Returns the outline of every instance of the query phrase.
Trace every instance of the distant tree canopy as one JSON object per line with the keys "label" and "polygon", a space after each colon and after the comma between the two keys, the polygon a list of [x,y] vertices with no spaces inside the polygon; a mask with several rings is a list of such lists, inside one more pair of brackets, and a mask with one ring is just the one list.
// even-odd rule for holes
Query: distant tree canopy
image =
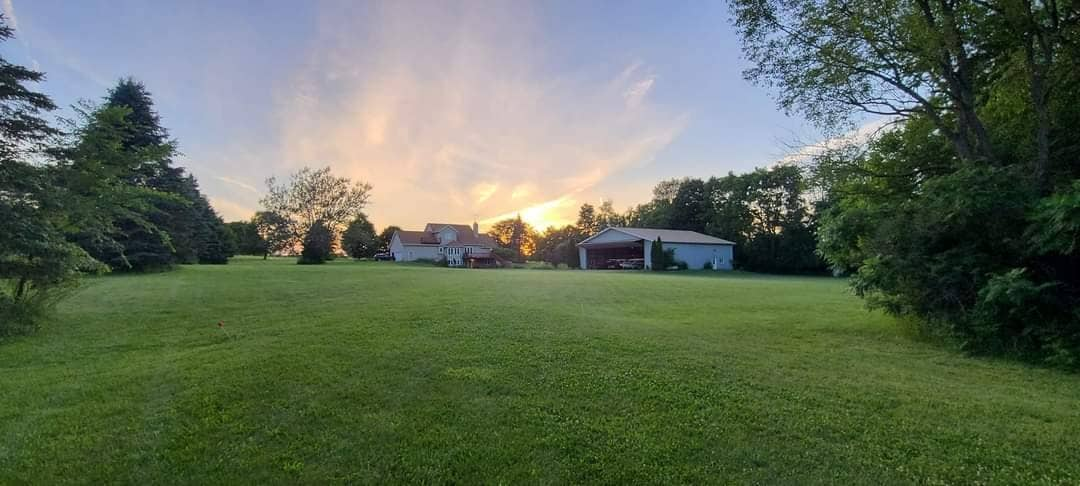
{"label": "distant tree canopy", "polygon": [[268,251],[268,246],[266,240],[260,235],[258,226],[253,219],[252,221],[241,221],[225,223],[228,229],[232,240],[232,245],[236,254],[265,256]]}
{"label": "distant tree canopy", "polygon": [[379,251],[385,251],[389,249],[394,233],[398,231],[402,231],[400,227],[391,225],[383,229],[379,234]]}
{"label": "distant tree canopy", "polygon": [[294,246],[307,236],[310,228],[316,221],[320,221],[331,233],[332,241],[336,241],[338,236],[342,234],[347,224],[359,215],[367,203],[371,189],[371,185],[360,182],[354,182],[346,178],[333,176],[329,167],[315,170],[306,167],[290,176],[289,180],[279,184],[276,178],[272,177],[267,180],[268,192],[261,202],[266,211],[275,214],[284,224],[281,231],[287,231],[291,236],[290,244]]}
{"label": "distant tree canopy", "polygon": [[292,255],[297,245],[290,220],[274,212],[260,211],[255,214],[251,221],[265,244],[264,260],[270,254],[288,253]]}
{"label": "distant tree canopy", "polygon": [[354,258],[371,258],[379,251],[382,245],[374,227],[362,212],[348,225],[342,237],[342,249],[350,256]]}
{"label": "distant tree canopy", "polygon": [[818,251],[837,270],[852,274],[852,288],[872,305],[898,315],[913,317],[937,334],[951,334],[971,351],[1017,354],[1067,367],[1080,367],[1080,259],[1076,243],[1080,219],[1080,61],[1080,10],[1074,2],[957,2],[946,0],[885,1],[782,0],[735,0],[733,11],[747,58],[754,64],[745,76],[774,90],[783,109],[803,115],[827,129],[847,128],[851,119],[867,114],[887,116],[895,125],[858,150],[835,150],[815,158],[809,168],[820,199],[816,215]]}
{"label": "distant tree canopy", "polygon": [[536,246],[537,235],[534,229],[519,216],[515,218],[502,220],[494,224],[487,233],[502,247],[512,250],[515,254],[515,261],[523,261],[534,254]]}
{"label": "distant tree canopy", "polygon": [[577,268],[579,264],[579,254],[576,244],[588,237],[575,225],[567,225],[561,228],[551,227],[536,239],[536,249],[533,255],[537,259],[556,265],[565,265],[571,268]]}
{"label": "distant tree canopy", "polygon": [[691,230],[736,242],[736,266],[747,270],[778,273],[823,273],[826,269],[825,263],[816,255],[815,232],[816,216],[807,193],[807,183],[799,168],[791,165],[783,165],[768,169],[760,169],[740,175],[730,174],[705,180],[688,178],[663,181],[654,191],[653,200],[630,210],[626,217],[628,226]]}

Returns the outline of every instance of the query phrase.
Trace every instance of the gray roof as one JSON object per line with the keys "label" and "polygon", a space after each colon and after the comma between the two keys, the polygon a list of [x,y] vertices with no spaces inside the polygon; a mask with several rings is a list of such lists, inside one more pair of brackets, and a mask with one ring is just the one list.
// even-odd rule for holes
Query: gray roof
{"label": "gray roof", "polygon": [[[705,244],[724,245],[735,245],[735,243],[730,241],[692,231],[663,229],[620,227],[610,227],[596,234],[611,230],[618,231],[644,240],[655,241],[658,237],[665,243]],[[584,243],[593,237],[581,242]]]}

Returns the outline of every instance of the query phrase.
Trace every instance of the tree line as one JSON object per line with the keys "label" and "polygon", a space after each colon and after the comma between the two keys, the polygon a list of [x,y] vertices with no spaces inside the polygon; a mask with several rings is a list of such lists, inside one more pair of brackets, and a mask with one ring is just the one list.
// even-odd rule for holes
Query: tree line
{"label": "tree line", "polygon": [[655,186],[651,200],[622,212],[615,210],[612,200],[605,200],[598,206],[587,203],[580,206],[575,224],[549,228],[540,234],[519,217],[501,221],[493,225],[489,235],[508,249],[509,255],[519,260],[532,259],[575,268],[579,267],[578,243],[606,228],[621,226],[689,230],[730,240],[736,243],[736,268],[759,272],[807,274],[829,272],[826,263],[816,252],[815,238],[818,221],[815,199],[808,192],[810,181],[799,168],[790,164],[706,179],[685,178],[662,181]]}
{"label": "tree line", "polygon": [[[109,90],[100,102],[82,102],[74,107],[75,119],[51,122],[44,117],[58,108],[51,98],[31,87],[44,79],[44,73],[0,59],[0,194],[0,335],[33,329],[43,314],[84,274],[110,271],[138,272],[168,269],[178,263],[226,263],[230,250],[227,229],[200,190],[194,177],[176,164],[177,143],[163,126],[145,86],[128,77]],[[0,42],[12,39],[15,33],[4,17],[0,15]]]}
{"label": "tree line", "polygon": [[745,77],[775,91],[781,108],[802,115],[828,130],[843,130],[865,115],[885,116],[892,124],[866,145],[826,152],[807,165],[811,183],[822,196],[817,224],[817,249],[833,269],[851,275],[851,287],[872,306],[922,323],[924,329],[974,352],[1007,354],[1071,368],[1080,367],[1080,169],[1080,9],[1072,1],[850,0],[735,0],[732,7],[745,55],[754,64]]}

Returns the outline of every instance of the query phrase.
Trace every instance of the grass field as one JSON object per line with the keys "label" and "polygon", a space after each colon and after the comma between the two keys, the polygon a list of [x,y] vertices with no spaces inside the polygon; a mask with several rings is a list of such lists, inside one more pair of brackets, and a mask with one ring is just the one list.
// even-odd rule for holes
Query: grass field
{"label": "grass field", "polygon": [[840,280],[725,274],[668,274],[510,270],[477,271],[341,261],[321,266],[298,266],[287,260],[240,259],[227,266],[194,266],[163,274],[94,278],[62,305],[56,322],[36,334],[0,344],[0,483],[323,483],[327,482],[606,483],[1079,483],[1080,467],[1080,377],[1008,362],[974,359],[917,339],[891,318],[867,312]]}

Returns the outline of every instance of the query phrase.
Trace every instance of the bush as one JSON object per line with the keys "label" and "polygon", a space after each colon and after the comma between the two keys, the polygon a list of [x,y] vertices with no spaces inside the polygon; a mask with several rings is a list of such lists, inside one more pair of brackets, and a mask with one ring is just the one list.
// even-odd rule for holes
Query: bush
{"label": "bush", "polygon": [[678,270],[686,270],[689,268],[687,263],[684,261],[677,261],[676,260],[675,265]]}
{"label": "bush", "polygon": [[706,262],[703,266],[703,270],[712,270],[713,268],[712,262],[710,261],[711,262]]}
{"label": "bush", "polygon": [[332,248],[332,235],[330,231],[323,222],[317,221],[312,225],[304,239],[303,244],[303,248],[298,264],[321,264],[330,259]]}

